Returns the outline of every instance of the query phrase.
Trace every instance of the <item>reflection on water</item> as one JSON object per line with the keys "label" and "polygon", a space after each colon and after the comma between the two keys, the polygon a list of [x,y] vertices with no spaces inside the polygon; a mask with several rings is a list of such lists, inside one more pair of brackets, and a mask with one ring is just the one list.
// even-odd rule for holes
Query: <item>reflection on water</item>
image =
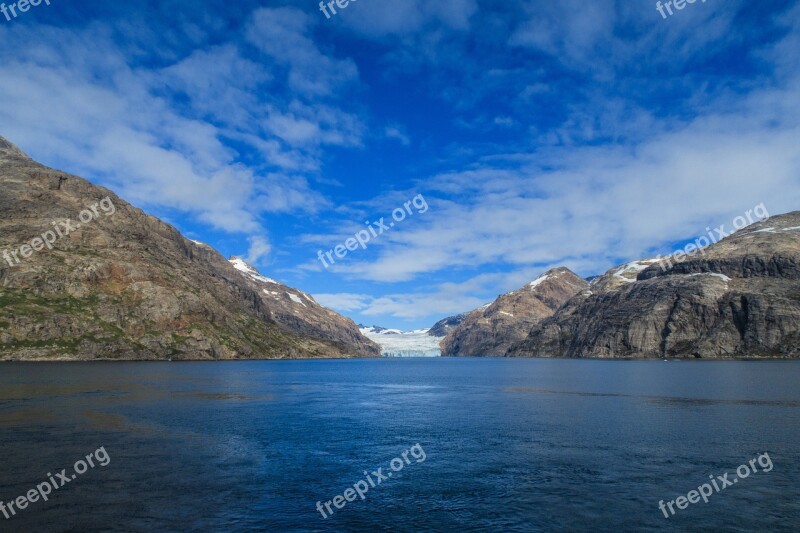
{"label": "reflection on water", "polygon": [[661,396],[655,396],[639,394],[603,393],[549,390],[545,389],[525,387],[504,387],[503,390],[514,392],[523,392],[545,394],[555,394],[572,395],[590,397],[605,397],[638,398],[661,403],[669,403],[699,405],[728,404],[737,405],[763,405],[787,407],[795,408],[800,406],[800,401],[784,400],[765,400],[731,399],[688,398]]}
{"label": "reflection on water", "polygon": [[[40,502],[1,526],[16,531],[349,531],[376,530],[419,531],[730,530],[791,530],[800,520],[800,387],[800,362],[704,362],[664,365],[659,362],[465,359],[406,360],[171,363],[1,364],[0,371],[0,500],[9,501],[102,445],[114,460],[107,468],[92,470],[45,502]],[[712,473],[720,474],[765,451],[774,459],[774,470],[666,521],[656,505],[697,487]],[[414,443],[421,443],[429,458],[325,521],[314,505],[330,499]]]}

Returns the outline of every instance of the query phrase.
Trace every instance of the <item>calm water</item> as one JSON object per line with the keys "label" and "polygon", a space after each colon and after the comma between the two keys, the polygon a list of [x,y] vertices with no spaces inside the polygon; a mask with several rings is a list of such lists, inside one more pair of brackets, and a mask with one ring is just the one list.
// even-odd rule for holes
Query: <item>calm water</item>
{"label": "calm water", "polygon": [[[606,531],[660,530],[797,531],[800,521],[800,362],[666,362],[462,359],[395,360],[178,363],[0,364],[0,500],[7,502],[46,481],[46,473],[73,472],[73,463],[103,446],[112,462],[97,466],[8,520],[0,514],[0,531]],[[666,520],[658,507],[659,500],[673,500],[706,482],[711,474],[722,475],[767,451],[774,470],[755,474]],[[325,521],[316,508],[365,478],[364,470],[389,472],[389,461],[418,442],[426,454],[423,463],[413,459],[400,471]]]}

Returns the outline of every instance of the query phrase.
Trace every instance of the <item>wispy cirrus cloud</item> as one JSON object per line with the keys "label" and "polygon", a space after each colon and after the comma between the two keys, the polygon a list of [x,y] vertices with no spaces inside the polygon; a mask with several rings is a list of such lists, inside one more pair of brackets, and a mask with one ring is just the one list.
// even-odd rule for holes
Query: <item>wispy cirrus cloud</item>
{"label": "wispy cirrus cloud", "polygon": [[[358,117],[336,107],[334,96],[340,82],[358,83],[358,75],[352,61],[335,59],[318,50],[308,35],[313,29],[305,14],[296,9],[254,10],[241,34],[222,44],[209,45],[203,32],[185,37],[185,53],[172,59],[156,46],[150,51],[153,67],[142,66],[141,50],[131,50],[118,43],[112,26],[96,21],[84,27],[13,26],[2,34],[3,75],[0,81],[0,97],[5,103],[0,112],[4,133],[40,159],[53,162],[108,185],[133,202],[160,212],[182,212],[223,231],[266,234],[261,217],[271,213],[316,212],[329,202],[309,185],[308,176],[315,176],[319,168],[319,145],[359,145],[363,127]],[[330,103],[320,106],[299,102],[294,94],[274,88],[299,85],[330,96]],[[282,30],[282,38],[292,38],[291,57],[287,57],[257,33],[266,24]],[[31,43],[27,54],[11,53],[15,42]],[[254,43],[258,52],[247,57],[246,48]],[[151,35],[141,37],[143,41],[158,40]],[[338,74],[324,74],[332,66]]]}
{"label": "wispy cirrus cloud", "polygon": [[[800,146],[796,143],[800,130],[793,115],[779,116],[787,102],[765,93],[753,98],[784,102],[769,112],[763,103],[752,103],[765,114],[744,118],[740,115],[704,117],[675,132],[666,132],[635,147],[588,147],[580,149],[555,149],[537,154],[519,154],[504,162],[481,161],[472,169],[437,175],[420,183],[431,206],[430,215],[418,224],[389,234],[375,256],[366,261],[343,262],[335,271],[345,276],[382,282],[409,281],[432,273],[504,265],[565,265],[588,274],[600,272],[622,260],[642,257],[684,238],[701,234],[707,225],[722,223],[764,201],[773,213],[789,211],[800,205],[800,190],[795,186],[800,168]],[[787,91],[784,98],[795,98]]]}
{"label": "wispy cirrus cloud", "polygon": [[267,56],[278,66],[288,70],[288,87],[301,95],[308,97],[324,97],[332,95],[340,88],[358,80],[358,68],[350,58],[338,59],[322,52],[312,38],[311,32],[319,21],[300,9],[287,7],[259,8],[252,15],[245,32],[247,40]]}

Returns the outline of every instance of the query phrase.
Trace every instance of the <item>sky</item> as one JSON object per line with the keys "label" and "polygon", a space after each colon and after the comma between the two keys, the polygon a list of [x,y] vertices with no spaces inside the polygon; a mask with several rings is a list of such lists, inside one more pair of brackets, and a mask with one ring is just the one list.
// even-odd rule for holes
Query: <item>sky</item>
{"label": "sky", "polygon": [[[315,1],[272,2],[199,0],[102,2],[51,0],[14,17],[0,15],[0,133],[41,163],[88,178],[227,256],[242,256],[266,275],[315,295],[318,301],[360,322],[404,329],[427,327],[443,317],[472,310],[562,264],[583,276],[597,275],[622,262],[668,253],[763,203],[772,215],[800,209],[800,0],[707,0],[662,15],[652,1],[357,0],[327,17]],[[349,239],[360,233],[364,247]]]}

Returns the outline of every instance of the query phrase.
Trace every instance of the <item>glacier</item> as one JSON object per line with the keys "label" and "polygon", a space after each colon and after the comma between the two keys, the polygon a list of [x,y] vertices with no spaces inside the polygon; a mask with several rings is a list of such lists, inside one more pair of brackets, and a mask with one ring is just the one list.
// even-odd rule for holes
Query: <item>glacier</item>
{"label": "glacier", "polygon": [[360,330],[362,334],[380,345],[382,357],[441,357],[441,351],[439,344],[442,338],[429,335],[430,329],[422,329],[410,331],[402,331],[394,329],[386,329],[378,327],[367,327],[361,326]]}

